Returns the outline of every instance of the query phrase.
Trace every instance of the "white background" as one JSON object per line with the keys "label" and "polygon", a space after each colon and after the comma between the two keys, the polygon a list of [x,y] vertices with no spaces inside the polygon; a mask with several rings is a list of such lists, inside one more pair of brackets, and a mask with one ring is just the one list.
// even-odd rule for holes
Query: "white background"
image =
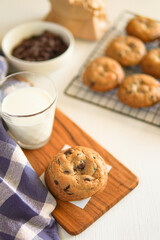
{"label": "white background", "polygon": [[[70,240],[160,240],[160,129],[144,123],[92,105],[65,96],[63,92],[66,86],[76,74],[79,68],[90,52],[96,43],[79,40],[77,40],[73,57],[64,67],[51,75],[55,81],[58,88],[59,94],[57,106],[62,111],[91,136],[139,177],[139,183],[138,187],[105,214],[85,231],[77,236],[71,236],[59,227],[60,238]],[[0,14],[1,18],[0,25],[1,35],[12,25],[27,20],[40,18],[45,15],[48,10],[48,3],[44,0],[0,0]],[[155,18],[160,20],[160,0],[108,0],[107,5],[107,13],[111,24],[122,10],[130,10],[137,13]]]}

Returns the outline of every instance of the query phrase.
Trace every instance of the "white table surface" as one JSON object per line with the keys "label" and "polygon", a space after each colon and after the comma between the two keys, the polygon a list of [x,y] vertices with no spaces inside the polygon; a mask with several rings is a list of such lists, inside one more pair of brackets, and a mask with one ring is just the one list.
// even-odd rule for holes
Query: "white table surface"
{"label": "white table surface", "polygon": [[[139,180],[139,185],[129,194],[105,214],[86,230],[82,233],[76,236],[70,236],[58,225],[59,231],[60,239],[75,240],[160,240],[160,129],[158,128],[130,118],[93,105],[66,96],[63,92],[66,86],[76,74],[81,65],[93,48],[96,43],[79,40],[76,40],[76,44],[74,54],[71,60],[66,65],[51,76],[55,81],[58,88],[59,94],[57,106],[63,112],[113,155],[138,176]],[[152,17],[160,20],[160,0],[108,0],[107,5],[107,13],[111,24],[122,10],[130,10],[140,14]],[[32,16],[35,8],[36,9],[37,0],[32,1],[28,0],[29,5],[28,8],[32,8]],[[42,15],[45,2],[41,0],[37,6]],[[29,11],[25,10],[26,15],[22,16],[26,19],[30,19]],[[0,5],[0,9],[2,9],[1,1],[9,4],[10,0],[1,0]],[[18,4],[20,0],[14,0],[14,4]],[[21,4],[21,11],[24,11],[23,4]],[[10,19],[15,16],[10,15]],[[0,24],[2,29],[2,21]],[[27,1],[21,1],[26,3]]]}

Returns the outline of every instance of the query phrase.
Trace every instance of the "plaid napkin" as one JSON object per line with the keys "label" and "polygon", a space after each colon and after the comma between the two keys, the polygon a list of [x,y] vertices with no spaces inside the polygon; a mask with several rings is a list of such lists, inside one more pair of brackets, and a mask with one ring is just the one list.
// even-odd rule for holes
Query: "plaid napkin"
{"label": "plaid napkin", "polygon": [[30,239],[39,240],[59,240],[55,219],[51,216],[51,212],[52,212],[56,204],[55,200],[42,183],[37,175],[31,166],[20,148],[10,137],[6,132],[0,118],[0,240],[32,240]]}

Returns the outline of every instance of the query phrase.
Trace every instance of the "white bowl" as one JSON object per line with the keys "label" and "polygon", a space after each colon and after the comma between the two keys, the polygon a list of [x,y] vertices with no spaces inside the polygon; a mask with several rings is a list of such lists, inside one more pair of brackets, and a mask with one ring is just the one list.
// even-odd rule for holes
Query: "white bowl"
{"label": "white bowl", "polygon": [[[49,73],[54,71],[61,67],[66,63],[67,63],[73,52],[74,46],[74,40],[73,36],[70,32],[70,31],[58,24],[53,23],[44,21],[35,21],[33,22],[28,22],[21,25],[19,25],[15,27],[8,32],[7,33],[2,40],[2,50],[4,54],[9,62],[16,70],[21,71],[32,71],[40,73]],[[28,61],[19,59],[15,57],[11,54],[14,47],[18,45],[21,41],[32,36],[41,34],[46,30],[47,30],[53,33],[62,37],[62,38],[68,46],[67,50],[62,54],[55,58],[49,60],[39,61]]]}

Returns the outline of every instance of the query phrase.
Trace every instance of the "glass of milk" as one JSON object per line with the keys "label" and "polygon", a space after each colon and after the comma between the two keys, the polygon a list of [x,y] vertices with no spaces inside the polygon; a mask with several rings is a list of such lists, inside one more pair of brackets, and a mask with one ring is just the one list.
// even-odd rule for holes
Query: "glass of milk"
{"label": "glass of milk", "polygon": [[22,147],[26,149],[36,149],[41,147],[46,144],[49,140],[51,134],[53,125],[56,102],[57,98],[57,91],[55,86],[53,80],[47,77],[37,73],[25,72],[20,72],[11,75],[7,77],[5,83],[1,89],[1,115],[8,128],[8,131],[12,138]]}

